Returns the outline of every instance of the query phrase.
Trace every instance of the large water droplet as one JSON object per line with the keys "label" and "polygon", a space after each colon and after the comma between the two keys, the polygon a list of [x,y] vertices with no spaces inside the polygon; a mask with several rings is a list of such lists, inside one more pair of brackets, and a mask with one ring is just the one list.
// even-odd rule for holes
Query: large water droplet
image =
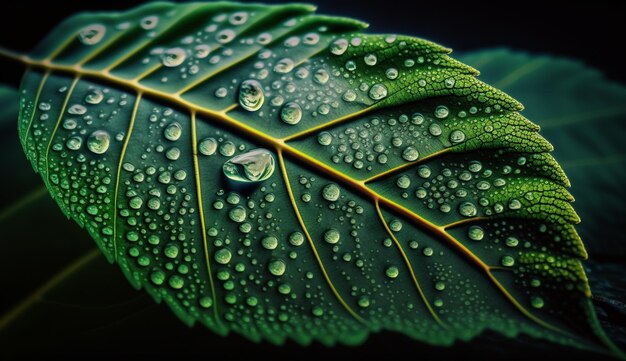
{"label": "large water droplet", "polygon": [[297,231],[293,233],[292,233],[289,238],[289,242],[294,246],[301,246],[304,242],[304,236],[301,232]]}
{"label": "large water droplet", "polygon": [[325,132],[321,132],[318,136],[318,143],[321,145],[326,146],[330,145],[333,139],[333,137],[329,132],[323,131]]}
{"label": "large water droplet", "polygon": [[100,42],[103,38],[106,32],[106,27],[101,24],[92,24],[85,27],[79,31],[78,35],[79,39],[83,44],[88,45],[94,45]]}
{"label": "large water droplet", "polygon": [[199,144],[198,148],[200,153],[204,155],[212,155],[216,152],[218,144],[216,140],[213,138],[207,138],[202,140]]}
{"label": "large water droplet", "polygon": [[364,61],[366,64],[367,65],[372,66],[376,65],[377,61],[377,57],[375,54],[371,53],[364,56]]}
{"label": "large water droplet", "polygon": [[332,54],[337,55],[342,55],[347,50],[348,46],[348,41],[345,39],[341,38],[336,40],[332,43],[330,47],[331,51]]}
{"label": "large water droplet", "polygon": [[278,240],[276,237],[272,236],[267,236],[262,239],[261,243],[263,247],[264,248],[270,250],[276,249],[278,245]]}
{"label": "large water droplet", "polygon": [[328,73],[325,69],[318,69],[314,74],[313,78],[318,84],[323,85],[327,83],[330,77]]}
{"label": "large water droplet", "polygon": [[340,238],[340,233],[335,229],[330,229],[324,233],[324,239],[327,243],[331,244],[335,244],[339,242]]}
{"label": "large water droplet", "polygon": [[165,51],[162,55],[162,64],[167,67],[174,67],[178,66],[183,63],[186,58],[186,52],[183,48],[178,47],[172,48]]}
{"label": "large water droplet", "polygon": [[413,161],[417,160],[419,156],[419,152],[414,148],[410,146],[409,146],[404,149],[404,150],[402,154],[402,158],[407,161]]}
{"label": "large water droplet", "polygon": [[217,262],[221,264],[227,264],[231,261],[232,255],[231,251],[227,248],[224,248],[219,250],[215,253],[214,257],[216,261]]}
{"label": "large water droplet", "polygon": [[72,136],[66,141],[66,145],[68,149],[73,150],[78,150],[81,146],[82,142],[82,138],[81,138],[77,136]]}
{"label": "large water droplet", "polygon": [[171,141],[175,141],[179,139],[182,133],[182,129],[181,125],[177,122],[173,122],[164,129],[164,137],[169,140]]}
{"label": "large water droplet", "polygon": [[398,267],[394,266],[389,266],[385,271],[386,276],[392,279],[393,279],[397,278],[399,274],[399,270]]}
{"label": "large water droplet", "polygon": [[96,105],[100,103],[104,98],[104,96],[103,92],[99,89],[93,89],[89,91],[89,92],[85,97],[85,102]]}
{"label": "large water droplet", "polygon": [[476,206],[472,203],[468,202],[464,202],[459,205],[459,213],[463,216],[467,217],[471,217],[476,216],[477,212]]}
{"label": "large water droplet", "polygon": [[280,276],[284,274],[286,270],[286,265],[284,261],[280,260],[272,260],[268,265],[268,269],[271,274],[276,276]]}
{"label": "large water droplet", "polygon": [[302,109],[297,103],[293,102],[288,102],[281,110],[281,120],[286,123],[292,125],[298,124],[302,117]]}
{"label": "large water droplet", "polygon": [[329,201],[333,202],[339,199],[340,195],[340,188],[335,184],[332,183],[327,185],[323,188],[322,193],[323,198]]}
{"label": "large water droplet", "polygon": [[454,143],[459,143],[464,141],[465,139],[465,135],[463,131],[459,130],[455,130],[451,132],[449,137],[451,142]]}
{"label": "large water droplet", "polygon": [[109,133],[103,130],[95,130],[89,137],[87,142],[87,146],[89,150],[96,154],[101,154],[105,153],[108,149],[110,144],[110,137]]}
{"label": "large water droplet", "polygon": [[239,223],[243,222],[246,218],[247,214],[246,209],[242,206],[239,205],[230,210],[229,214],[229,218],[233,221]]}
{"label": "large water droplet", "polygon": [[275,169],[275,162],[272,153],[265,149],[260,148],[243,153],[236,156],[224,163],[223,168],[224,174],[231,180],[242,182],[258,182],[266,180],[271,177]]}
{"label": "large water droplet", "polygon": [[242,82],[239,89],[239,103],[245,110],[250,111],[255,111],[259,109],[264,103],[264,95],[261,84],[255,80],[250,79]]}
{"label": "large water droplet", "polygon": [[438,105],[440,106],[437,106],[434,113],[436,118],[442,119],[446,118],[449,114],[449,110],[446,106],[442,105]]}
{"label": "large water droplet", "polygon": [[514,266],[515,262],[515,259],[511,256],[507,255],[503,257],[502,256],[501,262],[502,266],[509,267],[510,267]]}
{"label": "large water droplet", "polygon": [[380,100],[386,97],[388,93],[388,91],[386,87],[382,84],[375,84],[370,88],[369,93],[369,97],[374,100]]}
{"label": "large water droplet", "polygon": [[468,236],[471,240],[478,241],[483,239],[484,237],[484,230],[479,226],[471,226],[468,230]]}
{"label": "large water droplet", "polygon": [[288,73],[293,69],[295,65],[294,61],[289,58],[284,58],[280,60],[279,60],[274,67],[274,71],[277,73],[283,74]]}

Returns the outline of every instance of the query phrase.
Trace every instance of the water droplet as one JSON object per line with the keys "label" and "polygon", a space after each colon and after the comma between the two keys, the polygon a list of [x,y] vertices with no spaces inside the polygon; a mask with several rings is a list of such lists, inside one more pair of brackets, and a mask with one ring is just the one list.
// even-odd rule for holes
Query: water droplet
{"label": "water droplet", "polygon": [[515,247],[519,244],[519,240],[515,237],[510,236],[512,237],[507,237],[506,241],[505,239],[505,244],[509,247]]}
{"label": "water droplet", "polygon": [[423,166],[418,167],[418,175],[422,178],[426,179],[430,177],[431,175],[431,168],[425,165],[421,165]]}
{"label": "water droplet", "polygon": [[261,108],[264,102],[264,95],[263,90],[261,85],[258,81],[249,79],[242,82],[239,89],[239,103],[245,110],[250,111],[255,111]]}
{"label": "water droplet", "polygon": [[321,132],[318,136],[318,142],[320,145],[327,146],[331,144],[332,143],[333,137],[329,132],[323,131],[325,132]]}
{"label": "water droplet", "polygon": [[261,242],[263,247],[266,249],[271,250],[276,249],[278,245],[278,240],[276,237],[272,236],[266,236],[268,237],[264,237]]}
{"label": "water droplet", "polygon": [[95,130],[89,137],[87,141],[87,146],[89,150],[96,154],[101,154],[105,153],[108,149],[110,144],[110,137],[109,133],[103,130]]}
{"label": "water droplet", "polygon": [[222,143],[219,149],[220,154],[224,156],[231,156],[235,153],[236,149],[235,145],[234,143],[230,141],[225,141],[227,142]]}
{"label": "water droplet", "polygon": [[215,253],[214,258],[218,263],[223,264],[227,264],[231,261],[232,255],[231,251],[227,248],[222,248]]}
{"label": "water droplet", "polygon": [[364,61],[367,65],[372,66],[376,65],[377,61],[377,57],[375,54],[371,53],[364,56]]}
{"label": "water droplet", "polygon": [[245,24],[248,18],[248,14],[246,12],[240,11],[232,14],[229,18],[229,23],[232,25],[240,25]]}
{"label": "water droplet", "polygon": [[179,253],[179,249],[177,245],[173,244],[169,244],[165,247],[164,251],[164,255],[169,258],[175,258],[177,257]]}
{"label": "water droplet", "polygon": [[335,55],[341,55],[345,53],[348,47],[348,42],[345,38],[342,38],[335,40],[330,46],[331,53]]}
{"label": "water droplet", "polygon": [[69,107],[68,112],[69,114],[78,115],[82,115],[86,113],[87,111],[86,107],[82,105],[78,104],[75,104]]}
{"label": "water droplet", "polygon": [[325,69],[318,69],[314,74],[313,78],[318,84],[323,85],[327,83],[330,77],[328,73]]}
{"label": "water droplet", "polygon": [[439,281],[435,283],[435,289],[439,291],[443,291],[445,288],[445,283],[441,281]]}
{"label": "water droplet", "polygon": [[386,276],[392,279],[393,279],[397,278],[399,274],[399,270],[398,267],[394,266],[389,266],[385,271]]}
{"label": "water droplet", "polygon": [[175,141],[179,139],[182,133],[182,129],[181,125],[177,122],[173,122],[164,129],[164,137],[169,140],[171,141]]}
{"label": "water droplet", "polygon": [[141,197],[135,196],[136,197],[132,197],[129,201],[129,206],[133,209],[139,209],[142,207],[143,201]]}
{"label": "water droplet", "polygon": [[331,244],[335,244],[339,242],[340,238],[340,233],[335,229],[330,229],[324,233],[324,239],[327,243]]}
{"label": "water droplet", "polygon": [[234,39],[235,35],[236,35],[234,31],[230,29],[226,29],[221,31],[216,35],[216,39],[219,43],[224,44],[228,43]]}
{"label": "water droplet", "polygon": [[181,153],[179,148],[175,147],[171,147],[173,148],[168,149],[165,154],[167,159],[174,161],[178,159],[179,159]]}
{"label": "water droplet", "polygon": [[339,187],[335,184],[332,183],[327,185],[323,188],[322,193],[323,198],[329,201],[333,202],[338,200],[341,192]]}
{"label": "water droplet", "polygon": [[286,265],[284,261],[280,260],[272,260],[268,265],[268,269],[271,274],[277,276],[281,276],[285,273],[286,269]]}
{"label": "water droplet", "polygon": [[531,304],[533,308],[540,309],[544,307],[544,302],[542,298],[537,296],[535,296],[531,298]]}
{"label": "water droplet", "polygon": [[218,143],[217,142],[214,138],[207,138],[202,140],[199,144],[198,148],[200,153],[204,155],[212,155],[216,152]]}
{"label": "water droplet", "polygon": [[374,100],[380,100],[386,97],[388,93],[387,88],[382,84],[375,84],[370,88],[369,93],[369,97]]}
{"label": "water droplet", "polygon": [[463,131],[459,130],[455,130],[451,132],[449,137],[451,142],[454,143],[459,143],[464,141],[465,139],[465,135]]}
{"label": "water droplet", "polygon": [[201,307],[207,309],[213,306],[213,300],[212,298],[208,296],[205,296],[199,299],[199,303]]}
{"label": "water droplet", "polygon": [[468,202],[464,202],[459,205],[459,213],[463,216],[467,217],[471,217],[476,216],[477,212],[477,208],[476,207],[473,203]]}
{"label": "water droplet", "polygon": [[350,89],[349,89],[345,91],[342,96],[342,99],[347,102],[351,102],[355,101],[357,96],[356,92]]}
{"label": "water droplet", "polygon": [[407,161],[413,161],[417,160],[419,156],[419,152],[414,148],[411,146],[409,146],[404,149],[402,154],[402,158]]}
{"label": "water droplet", "polygon": [[302,117],[302,109],[297,103],[293,102],[288,102],[281,110],[281,114],[280,116],[282,121],[288,124],[293,125],[298,124]]}
{"label": "water droplet", "polygon": [[347,70],[352,71],[356,70],[357,67],[355,62],[350,60],[346,62],[345,67]]}
{"label": "water droplet", "polygon": [[385,73],[386,77],[391,80],[393,80],[397,78],[399,74],[397,69],[395,68],[388,68]]}
{"label": "water droplet", "polygon": [[246,209],[242,206],[239,205],[230,210],[229,214],[229,218],[233,221],[239,223],[245,221],[247,214]]}
{"label": "water droplet", "polygon": [[424,248],[422,253],[426,256],[429,257],[433,255],[434,254],[434,250],[432,248],[428,247]]}
{"label": "water droplet", "polygon": [[366,308],[370,306],[370,301],[368,297],[366,296],[361,296],[358,301],[358,305],[363,308]]}
{"label": "water droplet", "polygon": [[513,210],[517,210],[521,208],[522,206],[521,202],[519,200],[515,199],[511,199],[508,204],[509,209]]}
{"label": "water droplet", "polygon": [[410,186],[411,182],[410,178],[406,175],[403,175],[399,177],[396,182],[397,186],[402,189],[408,189]]}
{"label": "water droplet", "polygon": [[443,105],[440,105],[436,107],[434,114],[436,118],[441,119],[448,117],[449,113],[449,111],[447,107]]}
{"label": "water droplet", "polygon": [[513,266],[515,263],[515,259],[511,256],[507,255],[502,257],[501,262],[502,266],[509,267]]}
{"label": "water droplet", "polygon": [[51,107],[50,103],[45,102],[41,102],[40,104],[39,102],[38,108],[42,111],[47,111],[51,109]]}
{"label": "water droplet", "polygon": [[265,149],[260,148],[243,153],[236,156],[224,163],[223,168],[224,174],[231,180],[242,182],[260,182],[268,179],[272,176],[275,169],[275,162],[272,153]]}
{"label": "water droplet", "polygon": [[174,67],[178,66],[183,63],[186,58],[186,53],[185,49],[179,47],[175,47],[167,50],[162,54],[162,64],[167,67]]}
{"label": "water droplet", "polygon": [[106,31],[106,27],[101,24],[92,24],[85,27],[79,31],[78,35],[79,39],[83,44],[88,45],[94,45],[98,43],[102,40],[105,35]]}
{"label": "water droplet", "polygon": [[159,17],[155,16],[148,16],[143,18],[140,22],[140,26],[145,30],[150,30],[155,28],[158,24]]}
{"label": "water droplet", "polygon": [[95,105],[99,104],[104,98],[104,96],[103,92],[99,89],[93,89],[89,91],[85,97],[85,102]]}
{"label": "water droplet", "polygon": [[72,136],[66,141],[66,145],[68,149],[73,150],[79,150],[82,144],[82,138],[81,138],[77,136]]}
{"label": "water droplet", "polygon": [[479,226],[471,226],[468,230],[468,236],[471,240],[478,241],[483,239],[484,237],[484,230]]}
{"label": "water droplet", "polygon": [[430,134],[434,136],[439,136],[442,134],[442,130],[439,124],[435,123],[431,123],[433,124],[430,124],[429,129]]}
{"label": "water droplet", "polygon": [[273,69],[275,73],[283,74],[288,73],[293,70],[295,64],[293,60],[289,58],[283,58],[277,62]]}
{"label": "water droplet", "polygon": [[399,220],[395,219],[389,223],[389,228],[394,232],[399,232],[402,228],[402,224]]}
{"label": "water droplet", "polygon": [[455,79],[453,78],[447,78],[446,80],[445,78],[444,84],[446,88],[453,88],[455,83]]}

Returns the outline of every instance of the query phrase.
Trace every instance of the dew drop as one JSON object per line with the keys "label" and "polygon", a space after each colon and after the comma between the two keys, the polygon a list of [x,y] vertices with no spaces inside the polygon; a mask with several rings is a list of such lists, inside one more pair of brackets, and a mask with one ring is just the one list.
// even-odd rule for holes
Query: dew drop
{"label": "dew drop", "polygon": [[87,111],[86,107],[82,105],[78,104],[73,104],[75,105],[70,106],[68,110],[68,113],[74,115],[82,115],[86,113]]}
{"label": "dew drop", "polygon": [[216,152],[218,144],[216,140],[213,138],[204,138],[199,144],[198,149],[200,153],[207,156],[212,155]]}
{"label": "dew drop", "polygon": [[229,218],[233,221],[238,223],[242,223],[246,218],[247,214],[246,209],[242,206],[239,205],[230,210],[229,214]]}
{"label": "dew drop", "polygon": [[468,202],[464,202],[459,205],[459,212],[462,216],[467,217],[471,217],[476,216],[477,212],[477,208],[476,207],[473,203]]}
{"label": "dew drop", "polygon": [[293,70],[293,69],[295,65],[294,61],[289,58],[283,58],[277,62],[273,69],[275,73],[283,74],[288,73]]}
{"label": "dew drop", "polygon": [[508,255],[502,257],[501,262],[502,266],[508,267],[512,267],[515,263],[515,259],[512,257]]}
{"label": "dew drop", "polygon": [[159,17],[155,16],[148,16],[143,18],[140,22],[140,26],[145,30],[150,30],[155,28],[158,24]]}
{"label": "dew drop", "polygon": [[235,154],[236,148],[234,143],[230,141],[225,141],[227,142],[222,143],[219,149],[220,154],[224,156],[231,156]]}
{"label": "dew drop", "polygon": [[271,274],[277,276],[281,276],[285,273],[286,269],[286,265],[284,261],[280,260],[272,260],[268,265],[268,269]]}
{"label": "dew drop", "polygon": [[330,229],[324,233],[324,239],[327,243],[331,244],[335,244],[339,242],[340,238],[340,233],[335,229]]}
{"label": "dew drop", "polygon": [[164,129],[164,136],[167,140],[174,141],[178,140],[181,136],[182,132],[182,128],[180,124],[178,122],[174,122],[170,124]]}
{"label": "dew drop", "polygon": [[87,146],[90,151],[96,154],[101,154],[105,153],[108,149],[110,144],[110,137],[109,133],[103,130],[95,130],[89,137],[87,141]]}
{"label": "dew drop", "polygon": [[324,69],[320,69],[316,70],[313,76],[315,82],[321,85],[323,85],[327,83],[330,77],[328,72]]}
{"label": "dew drop", "polygon": [[227,264],[231,261],[232,255],[231,251],[227,248],[222,248],[215,253],[214,257],[215,261],[219,263],[220,264]]}
{"label": "dew drop", "polygon": [[542,298],[537,296],[531,298],[531,304],[533,308],[540,309],[544,307],[544,302]]}
{"label": "dew drop", "polygon": [[302,109],[297,103],[293,102],[288,102],[290,103],[285,104],[281,110],[280,116],[282,121],[287,124],[294,125],[299,123],[302,117]]}
{"label": "dew drop", "polygon": [[362,308],[366,308],[370,306],[370,301],[368,297],[366,296],[361,296],[358,301],[358,305]]}
{"label": "dew drop", "polygon": [[94,45],[98,43],[102,40],[105,35],[106,31],[106,27],[101,24],[92,24],[85,27],[79,31],[78,35],[79,39],[83,44],[88,45]]}
{"label": "dew drop", "polygon": [[295,232],[294,232],[290,235],[289,240],[290,244],[297,247],[297,246],[301,246],[304,242],[304,236],[301,232],[297,231]]}
{"label": "dew drop", "polygon": [[427,165],[423,165],[418,168],[417,172],[420,177],[426,179],[430,177],[431,175],[431,171],[430,167],[426,166]]}
{"label": "dew drop", "polygon": [[399,274],[399,270],[398,267],[394,266],[389,266],[385,271],[385,275],[389,278],[393,279],[397,278]]}
{"label": "dew drop", "polygon": [[417,160],[419,156],[419,152],[414,147],[410,146],[409,146],[404,149],[402,154],[402,158],[407,161],[413,161]]}
{"label": "dew drop", "polygon": [[522,206],[521,202],[519,200],[515,199],[511,199],[508,204],[509,209],[513,210],[517,210],[521,208]]}
{"label": "dew drop", "polygon": [[66,141],[66,145],[68,149],[73,150],[79,150],[82,144],[82,138],[81,138],[77,136],[72,136]]}
{"label": "dew drop", "polygon": [[329,132],[323,131],[325,132],[321,132],[318,136],[318,142],[320,145],[327,146],[331,144],[332,143],[333,137]]}
{"label": "dew drop", "polygon": [[245,110],[250,111],[256,111],[261,108],[264,102],[264,95],[262,87],[260,83],[255,80],[250,79],[242,82],[239,89],[239,103]]}
{"label": "dew drop", "polygon": [[433,124],[430,124],[429,129],[430,134],[434,136],[439,136],[442,134],[442,130],[439,124],[435,123],[431,123]]}
{"label": "dew drop", "polygon": [[478,241],[482,240],[484,237],[484,230],[479,226],[471,226],[468,230],[468,236],[471,240]]}
{"label": "dew drop", "polygon": [[395,68],[388,68],[385,73],[386,77],[391,80],[393,80],[397,78],[399,74],[397,69]]}
{"label": "dew drop", "polygon": [[397,179],[396,184],[399,188],[404,189],[408,189],[410,186],[411,182],[410,178],[406,175],[402,175]]}
{"label": "dew drop", "polygon": [[275,169],[275,163],[274,158],[271,152],[265,149],[260,148],[237,155],[223,164],[223,172],[229,179],[240,182],[260,182],[268,179],[272,176]]}
{"label": "dew drop", "polygon": [[451,132],[449,137],[451,142],[454,143],[459,143],[464,141],[465,139],[465,135],[463,131],[459,130],[455,130]]}
{"label": "dew drop", "polygon": [[85,97],[85,102],[95,105],[99,104],[104,99],[104,95],[102,91],[99,89],[93,89],[89,91],[89,92]]}
{"label": "dew drop", "polygon": [[506,241],[505,239],[505,244],[509,247],[515,247],[519,244],[519,240],[515,237],[510,236],[512,237],[507,237]]}
{"label": "dew drop", "polygon": [[335,184],[332,183],[327,185],[323,188],[322,193],[323,198],[329,201],[333,202],[338,200],[340,196],[340,188]]}
{"label": "dew drop", "polygon": [[377,57],[375,54],[371,53],[364,56],[364,60],[365,64],[369,66],[373,66],[376,65],[377,61]]}
{"label": "dew drop", "polygon": [[449,113],[449,111],[447,107],[443,105],[440,105],[436,107],[434,114],[436,118],[441,119],[448,117]]}
{"label": "dew drop", "polygon": [[335,55],[341,55],[345,53],[348,47],[348,42],[346,39],[342,38],[334,41],[330,46],[331,53]]}
{"label": "dew drop", "polygon": [[178,66],[183,63],[186,58],[186,53],[184,49],[179,47],[175,47],[167,50],[162,54],[161,60],[163,65],[167,67],[174,67]]}
{"label": "dew drop", "polygon": [[261,243],[263,247],[264,248],[270,250],[276,249],[278,245],[278,240],[276,237],[272,236],[267,236],[262,239]]}
{"label": "dew drop", "polygon": [[369,97],[374,100],[380,100],[386,97],[388,93],[388,91],[386,87],[382,84],[375,84],[370,88],[369,93]]}

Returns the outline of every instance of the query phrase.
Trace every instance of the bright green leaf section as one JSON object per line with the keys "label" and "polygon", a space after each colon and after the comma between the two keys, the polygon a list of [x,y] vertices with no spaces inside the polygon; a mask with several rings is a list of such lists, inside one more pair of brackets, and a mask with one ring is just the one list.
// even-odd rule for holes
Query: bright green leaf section
{"label": "bright green leaf section", "polygon": [[[26,61],[34,68],[24,76],[19,132],[26,154],[64,213],[88,230],[109,260],[118,263],[132,284],[167,304],[187,325],[198,321],[222,335],[231,330],[253,340],[341,343],[359,344],[371,331],[392,330],[435,345],[473,338],[487,328],[511,337],[523,333],[563,344],[600,350],[610,345],[599,328],[589,298],[589,288],[580,261],[586,254],[573,225],[579,221],[571,206],[565,175],[549,153],[551,145],[538,134],[538,127],[519,114],[520,104],[504,93],[477,80],[473,69],[450,58],[447,49],[414,37],[359,34],[363,24],[351,20],[313,15],[309,6],[252,6],[227,3],[187,4],[152,3],[125,14],[84,15],[69,19],[52,33]],[[261,182],[243,182],[257,177],[268,178]]]}
{"label": "bright green leaf section", "polygon": [[626,255],[626,239],[621,231],[626,214],[623,202],[626,197],[623,181],[626,177],[626,151],[623,140],[626,136],[626,88],[605,78],[599,71],[589,68],[577,61],[546,56],[536,56],[505,50],[475,52],[464,56],[461,60],[481,69],[481,79],[511,94],[524,103],[526,116],[541,126],[543,135],[555,146],[554,155],[568,175],[572,185],[572,193],[576,199],[576,207],[583,221],[578,228],[583,239],[587,240],[587,248],[591,254],[614,257]]}

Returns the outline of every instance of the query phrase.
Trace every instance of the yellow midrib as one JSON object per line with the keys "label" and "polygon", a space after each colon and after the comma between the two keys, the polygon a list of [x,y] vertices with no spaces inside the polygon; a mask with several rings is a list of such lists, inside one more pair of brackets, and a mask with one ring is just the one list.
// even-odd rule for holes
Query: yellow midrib
{"label": "yellow midrib", "polygon": [[446,227],[436,225],[403,206],[396,203],[366,186],[365,182],[354,179],[299,150],[292,147],[282,139],[276,139],[247,125],[241,123],[227,115],[227,111],[231,110],[232,106],[220,111],[206,109],[184,99],[179,95],[166,93],[143,85],[136,81],[130,81],[107,72],[85,69],[76,65],[66,65],[56,64],[47,60],[41,61],[33,59],[27,56],[21,56],[19,59],[28,66],[59,72],[72,74],[78,77],[87,77],[106,82],[172,103],[193,112],[207,115],[213,120],[225,126],[236,130],[274,150],[319,170],[323,172],[328,176],[338,181],[370,199],[373,202],[378,202],[392,211],[401,215],[411,220],[450,245],[486,274],[488,278],[503,295],[525,316],[534,322],[546,328],[562,334],[570,334],[545,322],[532,314],[516,300],[496,278],[491,272],[492,268],[484,262],[460,242],[446,232]]}

